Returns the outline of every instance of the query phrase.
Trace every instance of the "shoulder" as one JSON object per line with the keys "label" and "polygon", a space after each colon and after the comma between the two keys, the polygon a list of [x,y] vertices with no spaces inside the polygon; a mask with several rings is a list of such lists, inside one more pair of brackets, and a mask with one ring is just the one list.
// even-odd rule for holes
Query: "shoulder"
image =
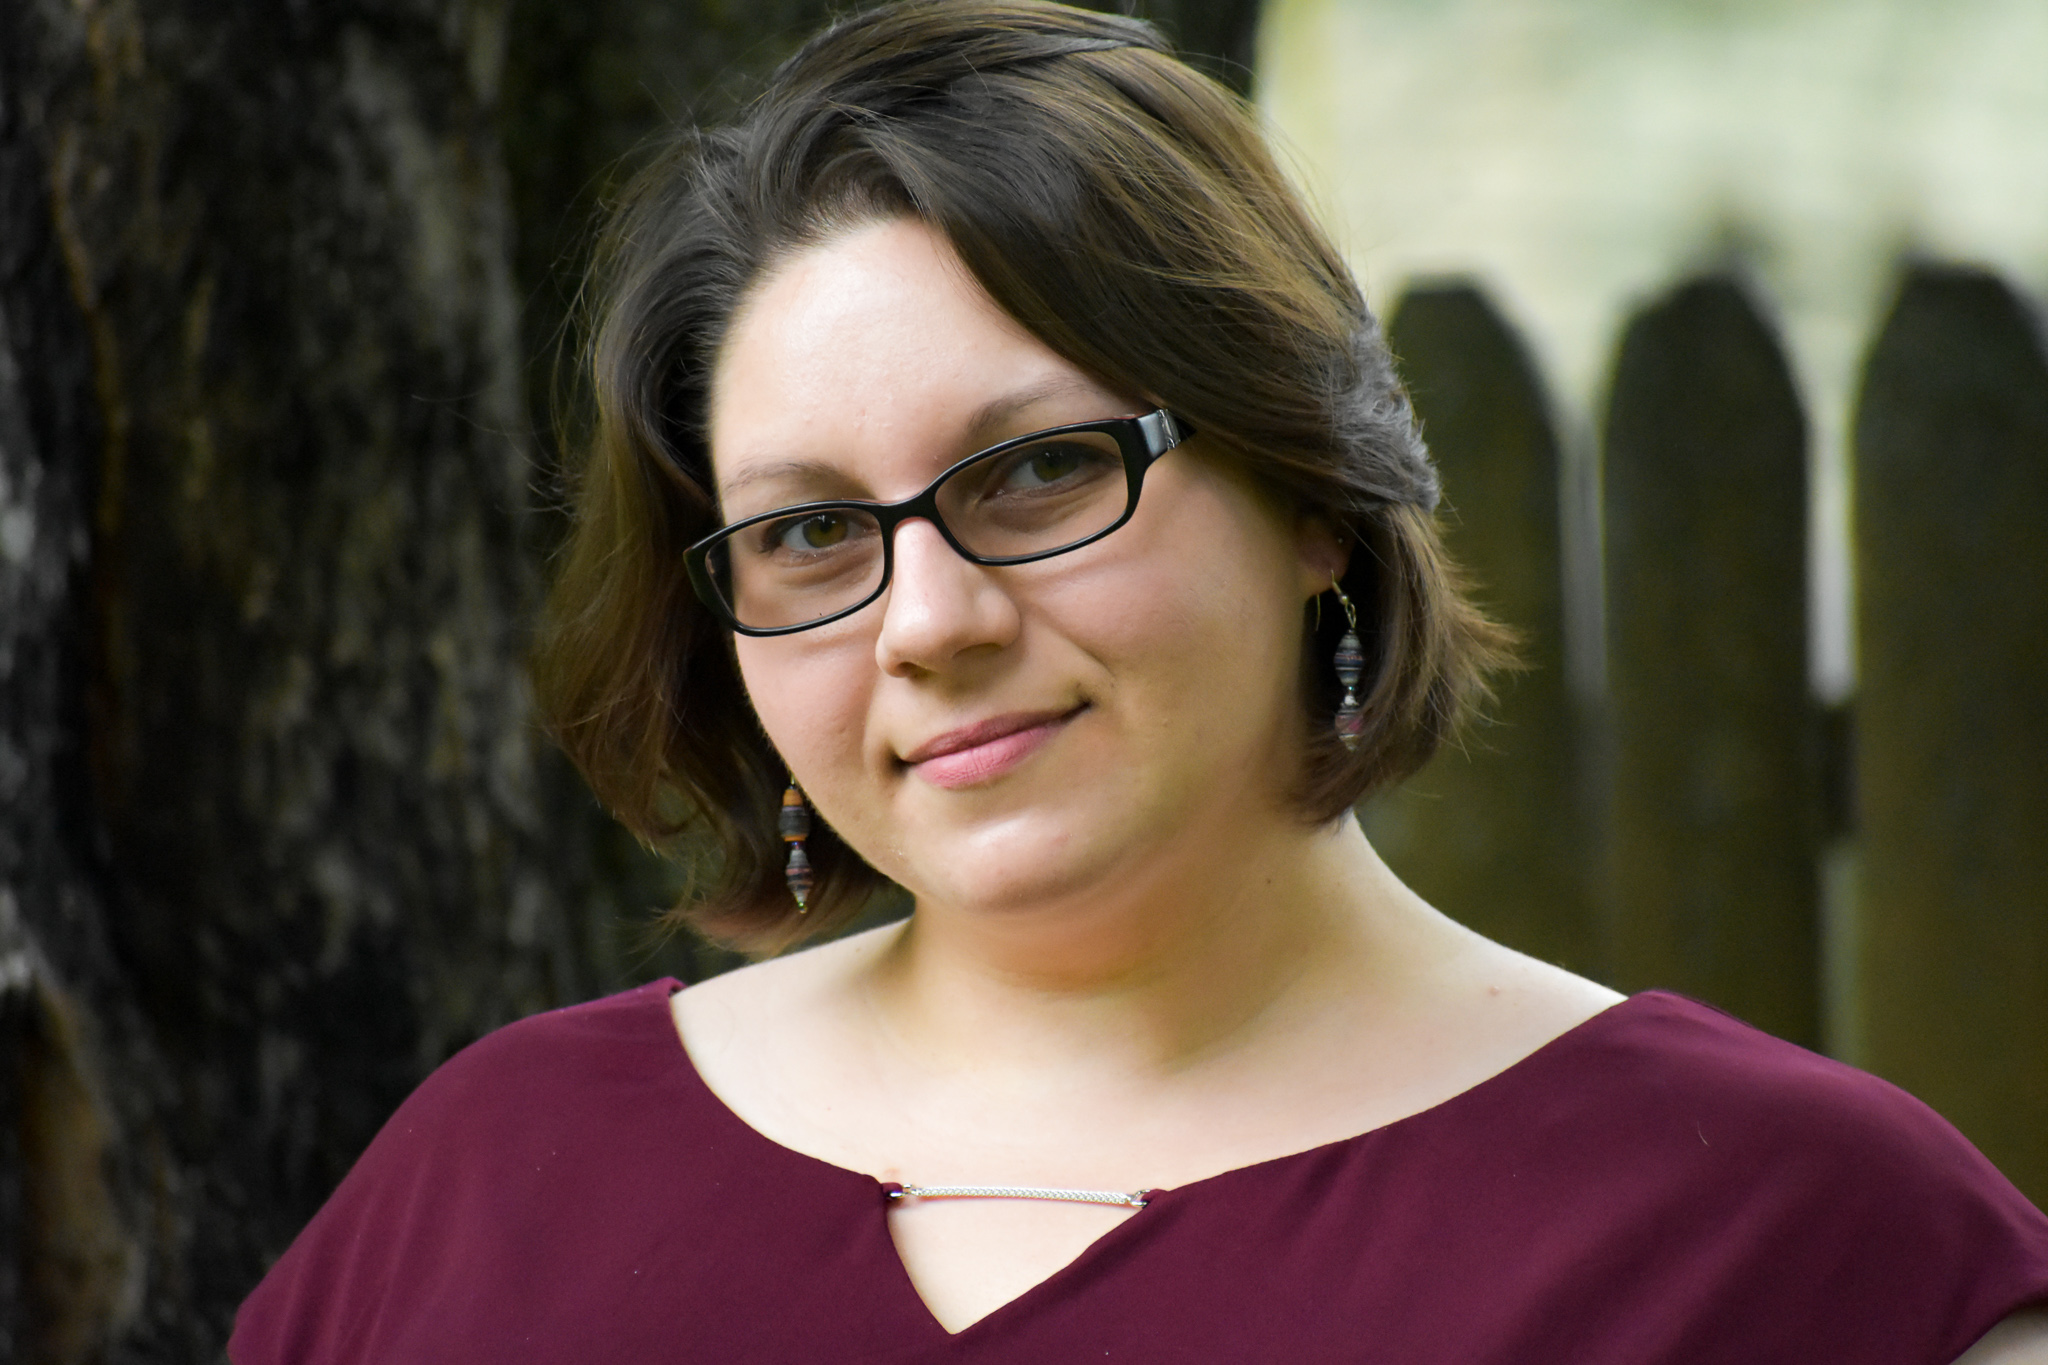
{"label": "shoulder", "polygon": [[[1875,1332],[1885,1322],[1933,1333],[1925,1359],[1952,1360],[1991,1325],[2021,1306],[2048,1298],[2048,1220],[1958,1131],[1926,1105],[1884,1080],[1764,1034],[1710,1007],[1665,992],[1635,996],[1559,1040],[1535,1073],[1557,1115],[1554,1137],[1568,1140],[1579,1189],[1597,1191],[1610,1226],[1662,1241],[1659,1255],[1691,1276],[1719,1281],[1724,1302],[1748,1302],[1760,1319],[1790,1323],[1821,1303],[1854,1306]],[[1868,1356],[1851,1351],[1838,1358],[1884,1359],[1874,1343]]]}
{"label": "shoulder", "polygon": [[1880,1078],[1763,1033],[1709,1006],[1666,992],[1649,992],[1618,1005],[1553,1043],[1537,1074],[1568,1081],[1569,1102],[1581,1118],[1612,1132],[1617,1157],[1630,1144],[1665,1155],[1691,1148],[1685,1167],[1793,1195],[1883,1187],[1889,1194],[1965,1192],[2039,1216],[1953,1126],[1911,1095]]}
{"label": "shoulder", "polygon": [[1712,1007],[1666,992],[1648,992],[1615,1007],[1560,1041],[1570,1044],[1564,1063],[1581,1085],[1621,1102],[1609,1113],[1633,1113],[1650,1122],[1688,1120],[1702,1148],[1724,1145],[1806,1165],[1854,1154],[1860,1159],[1981,1174],[1997,1174],[1952,1126],[1911,1095],[1878,1077],[1761,1032]]}
{"label": "shoulder", "polygon": [[[641,1092],[667,1079],[686,1062],[669,1018],[668,998],[680,983],[659,981],[615,995],[518,1019],[480,1038],[438,1066],[400,1105],[356,1165],[365,1177],[390,1168],[416,1169],[440,1159],[490,1160],[502,1147],[476,1152],[481,1134],[494,1132],[498,1142],[549,1141],[560,1127],[595,1132],[610,1115],[630,1115]],[[359,1182],[354,1171],[341,1189]]]}
{"label": "shoulder", "polygon": [[561,1245],[585,1226],[626,1220],[665,1152],[663,1140],[689,1141],[689,1127],[714,1124],[716,1115],[694,1101],[693,1079],[669,1019],[668,996],[675,983],[663,981],[590,1003],[529,1017],[490,1033],[437,1068],[394,1113],[343,1181],[239,1311],[231,1350],[236,1361],[349,1359],[359,1355],[434,1283],[445,1289],[452,1266],[478,1267],[505,1283],[518,1283],[521,1247]]}
{"label": "shoulder", "polygon": [[337,1194],[352,1193],[351,1185],[412,1179],[441,1167],[460,1166],[464,1187],[498,1168],[527,1166],[536,1152],[573,1153],[611,1145],[658,1114],[666,1125],[691,1114],[695,1083],[669,1013],[669,998],[680,983],[664,979],[612,996],[523,1018],[496,1030],[457,1053],[424,1080],[387,1122]]}
{"label": "shoulder", "polygon": [[1613,1359],[1852,1360],[1879,1365],[1946,1365],[2014,1310],[2048,1299],[2048,1222],[1960,1133],[1924,1105],[1885,1081],[1766,1035],[1706,1006],[1664,992],[1633,996],[1566,1032],[1493,1080],[1401,1125],[1359,1155],[1401,1195],[1358,1206],[1417,1230],[1430,1255],[1447,1265],[1493,1267],[1517,1288],[1509,1307],[1631,1344]]}
{"label": "shoulder", "polygon": [[668,1001],[681,983],[665,979],[601,999],[525,1017],[485,1035],[438,1067],[400,1108],[393,1119],[421,1117],[419,1111],[441,1112],[452,1106],[521,1104],[558,1101],[565,1092],[600,1092],[609,1087],[638,1085],[681,1061],[680,1046],[669,1020]]}

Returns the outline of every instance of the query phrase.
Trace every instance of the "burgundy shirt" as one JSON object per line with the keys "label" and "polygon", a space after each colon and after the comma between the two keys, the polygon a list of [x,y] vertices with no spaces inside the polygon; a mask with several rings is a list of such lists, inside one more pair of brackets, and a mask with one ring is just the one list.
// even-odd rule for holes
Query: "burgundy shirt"
{"label": "burgundy shirt", "polygon": [[878,1181],[784,1148],[747,1126],[707,1089],[678,1043],[667,1004],[675,982],[527,1019],[492,1034],[444,1065],[399,1109],[334,1195],[242,1307],[229,1353],[236,1364],[734,1362],[1385,1362],[1389,1365],[1642,1365],[1646,1362],[1946,1365],[2013,1309],[2048,1300],[2048,1221],[1945,1121],[1896,1088],[1668,993],[1641,994],[1595,1017],[1500,1074],[1429,1110],[1355,1137],[1162,1192],[1047,1281],[954,1336],[929,1316],[895,1254]]}

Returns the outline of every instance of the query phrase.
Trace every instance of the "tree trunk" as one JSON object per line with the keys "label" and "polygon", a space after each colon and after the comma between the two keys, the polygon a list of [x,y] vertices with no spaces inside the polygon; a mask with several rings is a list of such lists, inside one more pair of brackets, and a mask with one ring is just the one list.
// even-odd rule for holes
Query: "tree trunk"
{"label": "tree trunk", "polygon": [[543,777],[517,660],[537,581],[508,196],[494,122],[504,11],[460,2],[305,7],[113,2],[91,10],[38,0],[8,8],[4,426],[8,828],[0,933],[9,993],[10,1124],[11,1326],[17,1358],[213,1357],[237,1302],[424,1070],[488,1027],[612,984],[611,955],[576,909],[591,857],[565,789]]}
{"label": "tree trunk", "polygon": [[730,72],[757,71],[786,53],[827,12],[826,2],[516,4],[503,0],[351,0],[309,7],[240,0],[15,0],[0,8],[0,1064],[0,1358],[38,1361],[217,1360],[236,1305],[410,1088],[453,1049],[506,1020],[673,970],[694,977],[732,959],[694,946],[649,947],[640,928],[673,884],[608,822],[534,732],[520,663],[553,522],[532,414],[580,241],[613,166],[669,117],[717,110]]}

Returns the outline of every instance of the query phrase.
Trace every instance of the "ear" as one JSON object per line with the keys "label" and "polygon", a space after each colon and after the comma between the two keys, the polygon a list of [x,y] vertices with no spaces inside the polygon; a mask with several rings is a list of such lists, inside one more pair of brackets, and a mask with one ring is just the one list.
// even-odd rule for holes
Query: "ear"
{"label": "ear", "polygon": [[1295,535],[1301,587],[1304,601],[1330,589],[1334,580],[1341,577],[1347,569],[1353,543],[1350,537],[1342,532],[1321,512],[1301,514],[1297,517]]}

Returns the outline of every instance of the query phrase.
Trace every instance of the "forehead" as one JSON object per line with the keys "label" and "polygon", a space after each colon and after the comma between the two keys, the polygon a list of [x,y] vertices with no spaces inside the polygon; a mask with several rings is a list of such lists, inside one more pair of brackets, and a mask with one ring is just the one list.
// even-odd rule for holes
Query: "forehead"
{"label": "forehead", "polygon": [[713,467],[722,488],[752,465],[801,457],[872,466],[875,452],[903,452],[905,457],[959,455],[961,442],[1013,433],[976,431],[994,414],[1038,425],[1110,415],[1117,402],[1108,392],[997,308],[940,235],[914,220],[895,219],[854,229],[791,255],[755,286],[734,319],[714,369],[709,425]]}

